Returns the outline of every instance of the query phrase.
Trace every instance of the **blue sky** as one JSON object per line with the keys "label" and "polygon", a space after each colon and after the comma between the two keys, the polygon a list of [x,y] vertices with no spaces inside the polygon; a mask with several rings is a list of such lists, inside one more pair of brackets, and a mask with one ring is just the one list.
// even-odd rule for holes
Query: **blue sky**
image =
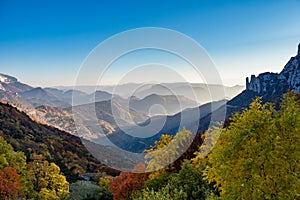
{"label": "blue sky", "polygon": [[295,55],[300,38],[300,0],[263,0],[241,1],[221,0],[159,1],[155,0],[149,1],[134,0],[122,1],[34,1],[0,0],[0,73],[10,74],[29,84],[40,86],[72,85],[81,64],[91,50],[104,40],[113,35],[126,30],[143,27],[162,27],[172,29],[181,32],[194,39],[204,47],[215,63],[225,85],[244,84],[245,77],[265,71],[279,72],[291,56]]}

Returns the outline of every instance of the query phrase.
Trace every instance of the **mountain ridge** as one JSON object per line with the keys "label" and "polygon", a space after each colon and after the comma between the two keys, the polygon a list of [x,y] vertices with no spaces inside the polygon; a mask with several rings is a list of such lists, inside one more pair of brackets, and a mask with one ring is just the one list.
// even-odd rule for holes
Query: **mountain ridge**
{"label": "mountain ridge", "polygon": [[[178,95],[160,95],[153,93],[141,99],[134,98],[130,98],[129,105],[129,107],[146,114],[151,116],[156,115],[173,115],[187,108],[190,108],[195,107],[199,105],[198,103],[185,97],[186,96]],[[162,109],[159,107],[151,107],[156,105],[160,105],[164,108]]]}
{"label": "mountain ridge", "polygon": [[0,135],[8,142],[12,145],[15,150],[19,151],[23,151],[29,160],[32,154],[39,154],[44,156],[48,161],[55,162],[60,167],[62,171],[67,177],[68,181],[72,182],[77,180],[86,172],[98,172],[107,169],[107,172],[116,172],[103,165],[90,154],[82,143],[80,138],[74,135],[72,135],[64,131],[59,130],[53,127],[33,121],[28,115],[23,112],[21,112],[11,105],[0,102]]}
{"label": "mountain ridge", "polygon": [[[254,74],[249,82],[249,78],[246,78],[246,89],[225,104],[220,106],[217,110],[211,110],[211,112],[191,123],[194,126],[198,126],[198,131],[202,133],[210,127],[210,125],[216,125],[222,118],[223,113],[226,113],[224,120],[229,120],[235,112],[240,112],[244,109],[249,107],[250,104],[255,98],[260,97],[263,103],[270,102],[277,104],[282,100],[283,94],[287,93],[290,90],[299,93],[300,85],[300,53],[300,43],[298,46],[298,52],[296,56],[291,58],[287,63],[279,74],[277,73],[266,72],[259,74],[256,78]],[[147,145],[143,139],[135,138],[131,138],[128,147],[121,144],[117,144],[123,148],[134,152],[139,151]],[[160,134],[166,133],[173,135],[178,131],[178,125],[174,124],[169,124],[163,128],[163,132],[156,133],[156,139],[158,139]],[[121,132],[118,139],[118,134],[114,134],[116,138],[111,138],[117,142],[122,140],[122,135],[126,136]],[[213,120],[212,116],[215,116]],[[200,105],[199,109],[202,107]]]}
{"label": "mountain ridge", "polygon": [[[246,81],[246,89],[241,93],[249,93],[248,98],[253,99],[254,96],[260,96],[263,102],[271,101],[272,102],[278,102],[282,95],[290,90],[296,93],[300,93],[300,43],[299,43],[297,52],[296,56],[290,58],[290,59],[284,67],[280,73],[265,72],[258,75],[259,76],[252,75],[250,79],[247,76]],[[229,103],[233,102],[236,100],[232,99]]]}

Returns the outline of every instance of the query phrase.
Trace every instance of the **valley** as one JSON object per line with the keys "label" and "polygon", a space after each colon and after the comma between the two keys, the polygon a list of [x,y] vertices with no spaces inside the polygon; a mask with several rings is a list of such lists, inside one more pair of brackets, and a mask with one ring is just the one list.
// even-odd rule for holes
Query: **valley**
{"label": "valley", "polygon": [[300,200],[300,51],[299,0],[281,1],[266,0],[238,1],[215,0],[167,1],[47,1],[30,0],[26,1],[0,1],[0,141],[0,200]]}

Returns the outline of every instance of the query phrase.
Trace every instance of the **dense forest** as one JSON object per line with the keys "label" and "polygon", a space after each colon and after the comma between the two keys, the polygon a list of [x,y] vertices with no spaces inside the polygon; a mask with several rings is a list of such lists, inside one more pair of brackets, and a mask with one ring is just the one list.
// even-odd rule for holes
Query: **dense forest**
{"label": "dense forest", "polygon": [[[248,109],[234,115],[224,127],[215,127],[202,134],[196,134],[195,139],[185,153],[180,152],[181,146],[191,139],[191,133],[185,129],[173,136],[165,135],[150,148],[146,152],[147,164],[137,164],[131,173],[121,172],[118,176],[112,177],[104,176],[96,181],[94,189],[86,184],[87,189],[81,192],[90,193],[81,199],[138,199],[145,200],[162,199],[185,200],[200,199],[300,199],[300,108],[300,94],[286,93],[279,107],[271,103],[264,103],[258,98],[253,101]],[[88,152],[73,150],[65,142],[55,131],[47,134],[37,135],[34,142],[30,143],[33,133],[44,126],[33,127],[26,125],[27,129],[23,129],[22,118],[12,117],[10,122],[3,120],[3,115],[10,109],[10,114],[14,116],[20,115],[15,109],[6,105],[0,107],[1,119],[0,158],[0,199],[74,199],[70,193],[69,183],[73,180],[65,178],[70,172],[83,169],[92,171],[97,162],[92,156],[86,156],[87,160],[80,160],[78,155],[83,154],[89,155]],[[176,161],[169,165],[165,164],[167,159],[181,155]],[[58,147],[52,143],[59,138],[62,146]],[[74,152],[69,160],[65,159],[70,152]],[[74,137],[75,144],[79,144]],[[15,127],[13,132],[11,126]]]}
{"label": "dense forest", "polygon": [[[67,195],[69,190],[69,184],[81,180],[85,180],[81,177],[86,173],[97,173],[103,172],[116,176],[119,172],[103,165],[96,159],[92,156],[82,143],[80,138],[63,131],[57,129],[40,123],[33,120],[27,115],[8,104],[4,104],[0,103],[0,138],[1,142],[0,147],[0,199],[17,199],[20,197],[28,199],[59,199]],[[52,180],[48,172],[56,178],[58,183],[54,184],[55,180]]]}

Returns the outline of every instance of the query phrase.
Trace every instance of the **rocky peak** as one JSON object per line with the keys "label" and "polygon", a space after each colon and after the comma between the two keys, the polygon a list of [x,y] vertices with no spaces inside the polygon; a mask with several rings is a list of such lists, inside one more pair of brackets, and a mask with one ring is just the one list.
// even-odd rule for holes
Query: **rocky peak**
{"label": "rocky peak", "polygon": [[271,89],[273,94],[274,93],[279,89],[281,90],[279,91],[288,90],[292,90],[297,93],[299,93],[300,91],[300,43],[298,46],[298,54],[294,57],[291,58],[284,68],[279,74],[277,73],[271,73],[269,72],[263,73],[258,76],[252,75],[250,81],[248,77],[246,79],[246,89],[249,90],[253,91],[259,94],[262,93],[269,92]]}
{"label": "rocky peak", "polygon": [[284,76],[286,79],[290,87],[288,88],[298,93],[300,92],[300,43],[298,46],[298,54],[294,57],[292,57],[281,72],[280,75]]}
{"label": "rocky peak", "polygon": [[[8,95],[16,95],[17,93],[31,89],[32,89],[32,87],[23,83],[19,82],[17,79],[17,78],[4,74],[1,74],[0,72],[0,92],[3,96],[4,93],[11,93]],[[4,99],[1,97],[0,95],[0,99]]]}
{"label": "rocky peak", "polygon": [[0,74],[0,83],[13,83],[17,82],[17,79],[11,76],[6,75],[4,74]]}
{"label": "rocky peak", "polygon": [[17,82],[17,79],[13,77],[3,74],[0,73],[0,92],[2,91],[6,91],[6,85],[10,85],[9,84]]}

